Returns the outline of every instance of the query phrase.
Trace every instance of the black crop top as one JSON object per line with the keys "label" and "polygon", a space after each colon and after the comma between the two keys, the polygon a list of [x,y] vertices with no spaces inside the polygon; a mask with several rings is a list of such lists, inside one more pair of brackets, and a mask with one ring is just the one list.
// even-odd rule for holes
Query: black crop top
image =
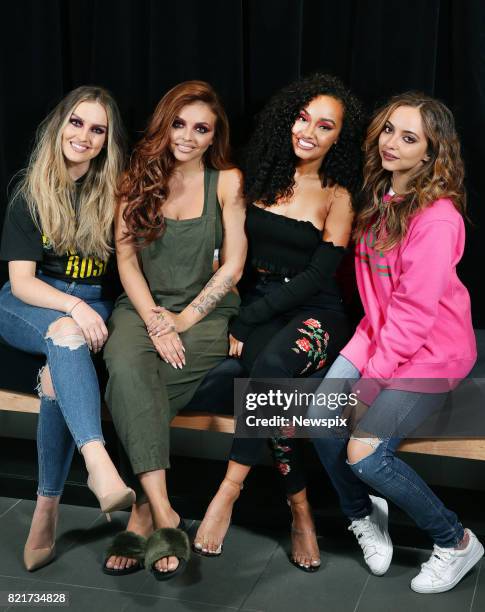
{"label": "black crop top", "polygon": [[318,230],[310,221],[302,221],[276,214],[252,204],[247,211],[246,229],[249,240],[249,250],[248,259],[253,267],[261,269],[291,277],[304,270],[308,265],[315,250],[322,240],[322,231]]}
{"label": "black crop top", "polygon": [[301,221],[282,216],[250,204],[248,208],[246,225],[249,247],[249,260],[253,268],[258,268],[289,277],[290,281],[279,284],[272,291],[240,308],[238,316],[230,322],[230,333],[243,343],[256,326],[270,320],[274,316],[288,311],[311,301],[321,307],[342,310],[342,302],[335,276],[336,271],[346,251],[343,247],[337,247],[331,242],[322,241],[322,233],[310,221]]}

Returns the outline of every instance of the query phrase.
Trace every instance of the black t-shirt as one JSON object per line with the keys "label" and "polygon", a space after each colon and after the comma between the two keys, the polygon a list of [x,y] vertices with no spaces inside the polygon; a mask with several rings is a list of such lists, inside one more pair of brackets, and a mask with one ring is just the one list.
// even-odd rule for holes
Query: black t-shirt
{"label": "black t-shirt", "polygon": [[45,275],[69,282],[75,282],[100,285],[106,283],[108,275],[108,261],[103,261],[94,256],[84,257],[72,250],[63,255],[58,255],[54,252],[47,236],[43,235],[32,218],[27,203],[23,197],[18,196],[7,208],[3,230],[0,252],[0,259],[8,261],[34,261],[39,263],[37,267]]}

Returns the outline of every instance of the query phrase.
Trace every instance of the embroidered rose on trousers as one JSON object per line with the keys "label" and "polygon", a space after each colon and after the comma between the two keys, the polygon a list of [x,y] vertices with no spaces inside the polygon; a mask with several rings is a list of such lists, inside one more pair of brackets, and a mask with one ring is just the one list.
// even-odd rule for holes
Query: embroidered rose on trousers
{"label": "embroidered rose on trousers", "polygon": [[317,320],[311,318],[303,322],[303,324],[314,328],[318,330],[321,326],[320,322]]}
{"label": "embroidered rose on trousers", "polygon": [[330,338],[329,334],[322,326],[321,322],[313,318],[309,318],[301,323],[306,328],[298,328],[298,332],[307,337],[301,337],[295,340],[295,346],[291,348],[297,354],[301,352],[305,353],[307,358],[307,362],[299,373],[300,377],[311,370],[316,371],[326,364],[327,356],[327,349]]}
{"label": "embroidered rose on trousers", "polygon": [[295,341],[297,345],[302,351],[307,352],[311,349],[311,344],[309,340],[305,338],[301,338]]}
{"label": "embroidered rose on trousers", "polygon": [[291,470],[289,464],[283,463],[278,463],[278,465],[277,467],[280,473],[284,476],[286,476]]}

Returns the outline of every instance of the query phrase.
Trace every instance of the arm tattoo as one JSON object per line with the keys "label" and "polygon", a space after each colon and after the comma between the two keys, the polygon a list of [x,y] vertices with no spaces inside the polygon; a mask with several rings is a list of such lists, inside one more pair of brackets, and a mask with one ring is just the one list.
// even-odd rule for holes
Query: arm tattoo
{"label": "arm tattoo", "polygon": [[219,301],[231,290],[234,285],[234,281],[232,277],[228,276],[222,277],[218,270],[208,282],[204,288],[194,301],[189,305],[200,314],[205,315],[214,309]]}

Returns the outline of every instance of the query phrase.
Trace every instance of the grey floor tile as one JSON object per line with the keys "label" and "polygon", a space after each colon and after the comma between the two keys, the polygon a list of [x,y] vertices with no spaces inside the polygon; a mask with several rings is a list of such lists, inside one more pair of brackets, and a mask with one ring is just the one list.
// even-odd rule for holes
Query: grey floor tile
{"label": "grey floor tile", "polygon": [[185,600],[181,598],[173,599],[165,597],[150,596],[138,594],[132,600],[128,607],[123,608],[122,612],[128,612],[137,611],[141,612],[147,609],[158,609],[167,612],[234,612],[240,608],[215,605]]}
{"label": "grey floor tile", "polygon": [[[27,578],[7,577],[0,575],[0,591],[13,593],[14,592],[22,592],[26,591],[35,590],[35,580],[29,579]],[[11,609],[11,606],[6,605],[0,604],[0,612],[3,612],[7,610]]]}
{"label": "grey floor tile", "polygon": [[475,591],[472,599],[472,603],[471,607],[470,612],[482,612],[485,608],[485,563],[483,558],[478,569],[478,574],[477,578]]}
{"label": "grey floor tile", "polygon": [[[34,505],[33,501],[0,498],[0,539],[2,554],[0,558],[0,590],[69,591],[71,595],[71,610],[87,612],[108,611],[127,612],[151,609],[162,609],[169,612],[195,611],[199,612],[285,612],[289,611],[312,612],[325,609],[331,612],[375,612],[432,612],[436,609],[442,612],[480,612],[485,609],[485,565],[475,568],[452,592],[436,595],[419,595],[410,590],[409,583],[423,561],[429,558],[430,550],[396,547],[392,565],[385,577],[370,576],[354,538],[344,533],[319,538],[322,553],[322,569],[314,574],[307,574],[290,565],[286,556],[290,548],[289,536],[278,532],[258,531],[232,525],[226,538],[223,555],[216,559],[202,558],[194,554],[184,574],[166,582],[158,582],[146,570],[124,577],[111,577],[102,573],[100,567],[104,551],[114,535],[124,528],[129,514],[122,512],[113,514],[113,523],[107,523],[97,509],[62,504],[57,539],[58,557],[52,564],[31,574],[26,572],[22,564],[22,549],[29,527]],[[190,540],[195,534],[199,523],[191,523]],[[0,611],[16,609],[0,606]]]}
{"label": "grey floor tile", "polygon": [[474,569],[451,591],[439,594],[419,594],[412,591],[409,585],[412,578],[418,573],[421,563],[428,560],[431,551],[396,547],[390,570],[382,577],[371,576],[357,608],[357,612],[373,612],[377,609],[381,612],[432,612],[460,612],[469,610],[472,600],[476,582],[478,569]]}
{"label": "grey floor tile", "polygon": [[0,517],[4,515],[4,514],[12,509],[20,500],[12,498],[0,497]]}
{"label": "grey floor tile", "polygon": [[[24,543],[28,534],[35,503],[30,500],[23,500],[3,516],[0,522],[0,540],[2,544],[2,554],[0,558],[0,575],[25,577],[27,574],[22,561]],[[62,560],[67,550],[77,542],[84,529],[89,528],[99,515],[99,511],[91,508],[72,506],[61,504],[56,543],[57,549],[57,560],[50,565],[37,571],[33,576],[41,578],[44,572],[48,571],[51,566],[62,565]]]}
{"label": "grey floor tile", "polygon": [[38,572],[43,580],[78,586],[86,586],[113,590],[117,591],[136,592],[145,579],[145,572],[141,571],[127,576],[110,576],[103,573],[101,567],[105,551],[115,535],[125,528],[129,513],[121,512],[112,514],[112,522],[108,523],[103,516],[98,513],[95,522],[85,529],[78,529],[70,533],[71,545],[56,562]]}
{"label": "grey floor tile", "polygon": [[[87,587],[65,586],[50,582],[45,581],[34,583],[35,587],[30,587],[37,592],[47,592],[56,593],[63,592],[68,594],[69,600],[69,605],[65,607],[55,607],[53,606],[42,609],[59,610],[65,610],[71,612],[110,612],[115,611],[117,612],[137,610],[144,610],[144,607],[138,607],[135,603],[136,593],[121,593],[104,589],[99,589]],[[17,608],[13,608],[8,612],[13,612]]]}
{"label": "grey floor tile", "polygon": [[262,610],[266,612],[280,612],[284,610],[313,611],[326,610],[334,612],[353,612],[368,578],[368,573],[361,562],[360,551],[355,549],[354,542],[345,537],[334,541],[327,538],[319,540],[321,550],[322,566],[317,573],[305,573],[289,563],[288,554],[290,547],[289,537],[284,537],[251,594],[244,602],[242,609]]}
{"label": "grey floor tile", "polygon": [[[162,596],[197,604],[211,604],[238,609],[249,595],[271,556],[277,546],[277,535],[252,531],[233,525],[229,530],[224,543],[223,554],[217,558],[204,558],[194,553],[184,573],[166,582],[159,582],[149,574],[142,588],[142,593]],[[195,534],[198,524],[195,523],[188,534],[191,540]]]}

